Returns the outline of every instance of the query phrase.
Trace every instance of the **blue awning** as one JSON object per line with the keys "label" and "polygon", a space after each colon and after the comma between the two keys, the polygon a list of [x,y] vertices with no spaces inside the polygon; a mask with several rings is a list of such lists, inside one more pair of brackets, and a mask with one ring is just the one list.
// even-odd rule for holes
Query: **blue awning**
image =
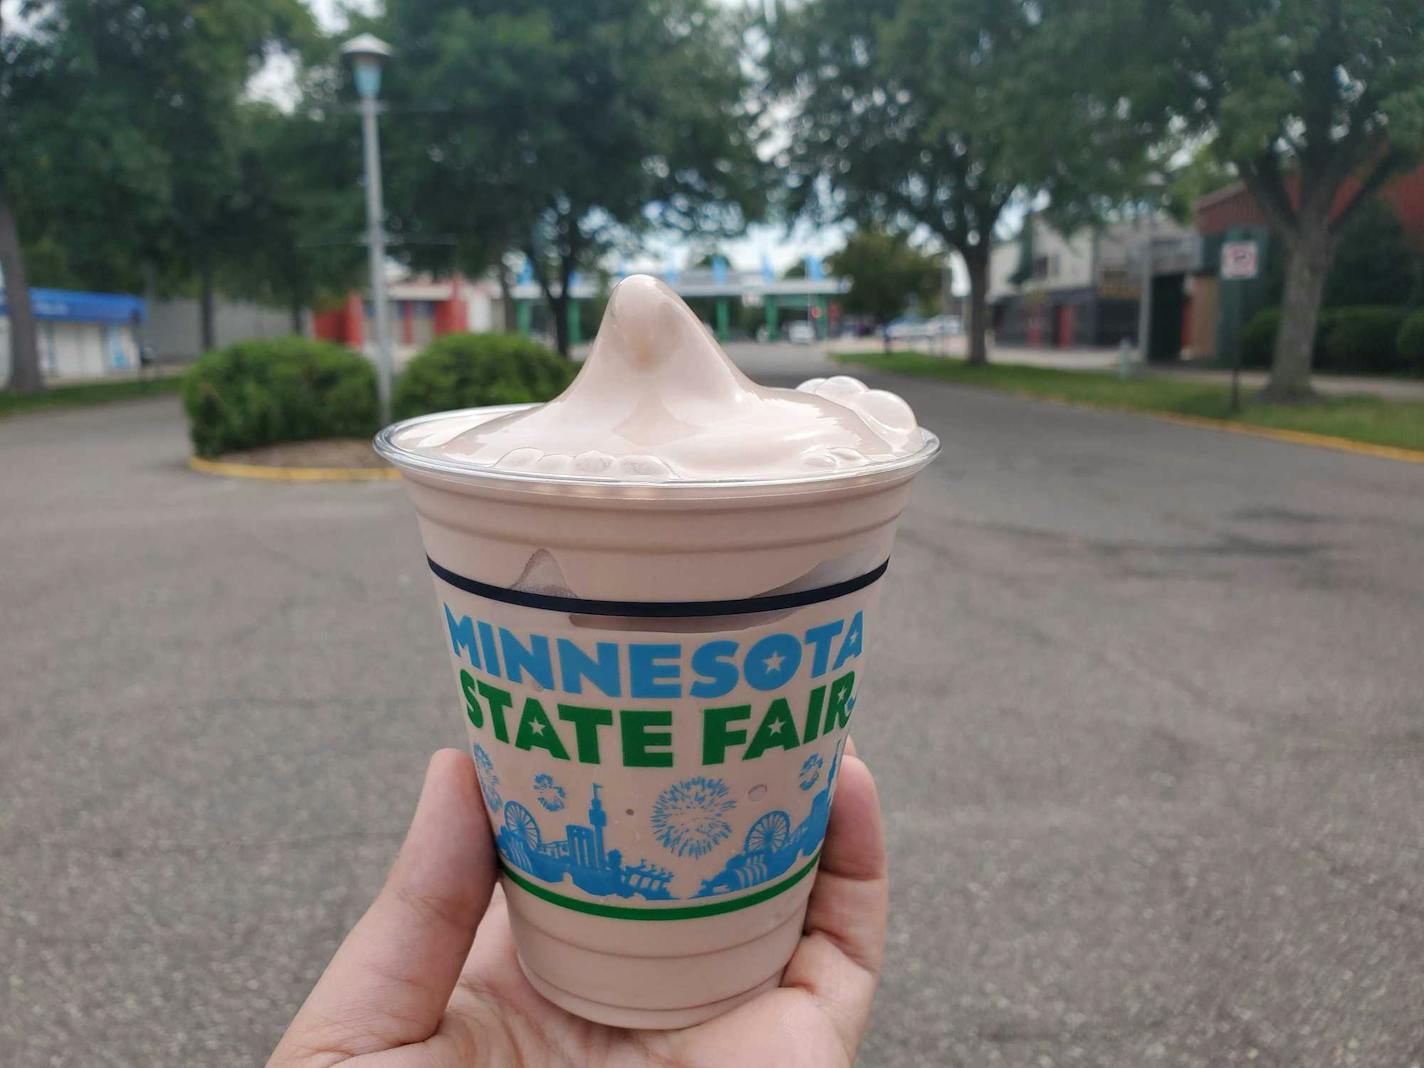
{"label": "blue awning", "polygon": [[[40,320],[124,324],[132,322],[136,315],[139,320],[146,319],[146,302],[141,298],[132,295],[70,291],[31,287],[30,292],[32,306],[35,317]],[[0,292],[0,314],[5,314],[7,310],[2,292]]]}

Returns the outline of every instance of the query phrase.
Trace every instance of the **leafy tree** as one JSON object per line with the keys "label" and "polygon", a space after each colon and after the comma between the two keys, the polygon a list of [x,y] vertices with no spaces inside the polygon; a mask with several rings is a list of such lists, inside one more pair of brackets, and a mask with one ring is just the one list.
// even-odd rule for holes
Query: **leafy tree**
{"label": "leafy tree", "polygon": [[568,354],[567,317],[570,278],[577,268],[590,269],[609,246],[653,225],[711,234],[736,232],[760,207],[759,166],[749,129],[751,122],[735,30],[722,8],[704,0],[389,0],[385,32],[400,57],[389,71],[389,100],[402,122],[391,125],[392,220],[413,244],[438,239],[455,242],[462,255],[488,262],[511,245],[527,255],[547,300],[560,352]]}
{"label": "leafy tree", "polygon": [[1229,163],[1219,159],[1212,144],[1209,142],[1195,146],[1182,164],[1170,169],[1162,197],[1162,207],[1180,226],[1194,227],[1197,202],[1209,194],[1228,186],[1238,178],[1235,168]]}
{"label": "leafy tree", "polygon": [[[143,6],[141,51],[134,59],[147,65],[152,83],[141,101],[144,132],[164,151],[168,166],[169,198],[166,222],[173,238],[166,261],[172,270],[197,280],[199,298],[201,342],[205,351],[215,346],[214,307],[216,281],[223,259],[252,238],[240,206],[244,196],[243,141],[241,100],[249,77],[275,44],[309,39],[316,34],[310,13],[299,0],[208,0],[196,5],[186,0],[148,0]],[[100,5],[132,11],[136,5],[118,0],[102,0]]]}
{"label": "leafy tree", "polygon": [[205,344],[211,345],[213,284],[220,261],[235,243],[251,238],[233,205],[241,190],[239,112],[246,81],[274,43],[305,39],[314,33],[309,12],[298,0],[149,0],[29,0],[20,7],[27,27],[22,31],[0,31],[5,63],[0,75],[0,139],[7,149],[0,158],[0,262],[5,266],[14,316],[12,385],[19,390],[41,386],[28,311],[22,237],[52,280],[95,288],[138,288],[150,268],[170,290],[195,274],[199,279]]}
{"label": "leafy tree", "polygon": [[791,107],[790,144],[775,160],[788,175],[792,210],[893,222],[905,228],[923,226],[964,259],[970,284],[970,362],[986,362],[988,265],[994,232],[1006,204],[1041,189],[1054,196],[1056,217],[1068,228],[1093,212],[1095,201],[1128,191],[1145,158],[1144,126],[1131,106],[1099,104],[1076,84],[1091,61],[1101,68],[1092,20],[1068,0],[812,0],[778,18],[763,57],[767,86]]}
{"label": "leafy tree", "polygon": [[841,300],[843,308],[851,313],[870,317],[881,330],[885,350],[889,351],[889,338],[885,326],[903,311],[910,301],[926,297],[935,292],[939,284],[940,264],[936,259],[915,249],[904,232],[887,232],[871,229],[861,229],[850,235],[843,249],[830,257],[828,264],[833,274],[850,278],[851,287]]}
{"label": "leafy tree", "polygon": [[[109,288],[137,285],[144,256],[158,237],[166,188],[163,156],[135,130],[131,88],[138,76],[123,63],[110,72],[110,57],[116,50],[113,39],[129,31],[98,19],[88,3],[22,4],[20,23],[0,26],[0,256],[6,282],[11,352],[10,388],[21,392],[42,388],[29,291],[31,283]],[[27,253],[37,252],[38,274],[27,270]]]}
{"label": "leafy tree", "polygon": [[1344,226],[1380,187],[1416,162],[1424,139],[1424,5],[1412,0],[1178,0],[1159,3],[1119,0],[1102,8],[1113,11],[1120,39],[1107,45],[1128,65],[1134,63],[1138,97],[1152,108],[1159,107],[1187,133],[1212,133],[1217,158],[1234,164],[1283,245],[1287,260],[1281,322],[1265,397],[1288,402],[1309,395],[1312,346],[1325,281]]}
{"label": "leafy tree", "polygon": [[365,256],[353,237],[361,231],[364,211],[360,190],[346,168],[331,165],[333,160],[360,160],[359,130],[345,111],[332,103],[330,84],[307,87],[300,106],[289,114],[267,104],[248,103],[239,112],[238,183],[229,203],[233,228],[226,245],[220,275],[225,291],[289,309],[293,332],[301,332],[304,309],[341,295],[361,278]]}

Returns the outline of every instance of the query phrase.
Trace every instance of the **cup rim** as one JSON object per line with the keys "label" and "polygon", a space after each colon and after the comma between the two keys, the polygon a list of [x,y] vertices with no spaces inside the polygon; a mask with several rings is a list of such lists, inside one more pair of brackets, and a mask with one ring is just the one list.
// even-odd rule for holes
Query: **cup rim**
{"label": "cup rim", "polygon": [[933,460],[942,449],[939,437],[923,427],[924,443],[916,452],[855,468],[771,478],[680,479],[663,481],[629,480],[593,476],[504,470],[418,452],[396,443],[398,436],[414,428],[445,419],[486,412],[491,418],[539,406],[533,403],[473,407],[434,412],[393,423],[377,433],[373,440],[374,451],[404,472],[427,475],[472,486],[487,484],[492,488],[553,492],[574,492],[581,496],[632,497],[677,497],[708,494],[734,496],[780,490],[818,489],[879,482],[897,476],[910,476]]}

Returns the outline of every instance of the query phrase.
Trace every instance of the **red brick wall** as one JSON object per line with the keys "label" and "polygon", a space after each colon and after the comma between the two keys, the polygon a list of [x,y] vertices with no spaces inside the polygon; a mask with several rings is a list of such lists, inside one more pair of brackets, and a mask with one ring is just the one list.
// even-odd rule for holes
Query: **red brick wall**
{"label": "red brick wall", "polygon": [[[1242,184],[1236,183],[1203,198],[1196,203],[1197,230],[1204,235],[1216,235],[1234,227],[1266,225],[1265,218],[1255,200]],[[1405,232],[1417,244],[1424,248],[1424,166],[1392,181],[1379,194],[1393,205]],[[1347,201],[1359,187],[1352,178],[1343,186],[1336,200],[1337,206]],[[1295,200],[1296,181],[1293,176],[1287,176],[1287,187]]]}
{"label": "red brick wall", "polygon": [[364,313],[360,294],[351,290],[341,308],[318,313],[314,316],[313,329],[317,338],[341,343],[359,349],[363,342]]}

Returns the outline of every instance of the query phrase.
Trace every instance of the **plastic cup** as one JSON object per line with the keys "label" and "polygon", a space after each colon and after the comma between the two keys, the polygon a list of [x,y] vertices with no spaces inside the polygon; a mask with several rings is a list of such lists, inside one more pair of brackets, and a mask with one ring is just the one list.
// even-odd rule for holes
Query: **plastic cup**
{"label": "plastic cup", "polygon": [[587,1019],[625,1027],[670,1028],[696,1024],[776,986],[801,934],[849,723],[876,713],[857,704],[878,585],[913,477],[939,450],[932,434],[914,454],[866,469],[796,479],[645,483],[479,469],[410,448],[435,430],[448,435],[510,408],[421,417],[383,430],[375,447],[402,471],[415,507],[434,581],[441,640],[451,656],[457,691],[498,848],[520,967],[545,998]]}

